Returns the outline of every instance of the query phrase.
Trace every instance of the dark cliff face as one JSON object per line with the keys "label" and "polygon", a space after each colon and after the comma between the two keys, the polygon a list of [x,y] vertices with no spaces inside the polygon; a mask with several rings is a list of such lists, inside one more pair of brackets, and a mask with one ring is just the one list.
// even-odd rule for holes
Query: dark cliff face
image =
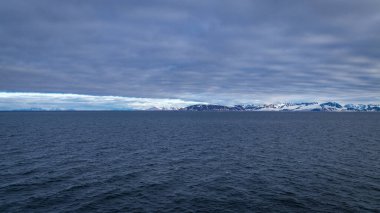
{"label": "dark cliff face", "polygon": [[190,111],[233,111],[233,107],[229,107],[221,105],[193,105],[191,106],[190,106],[183,108],[183,110]]}
{"label": "dark cliff face", "polygon": [[252,105],[248,105],[244,107],[246,111],[247,110],[251,110],[254,111],[255,110],[259,110],[265,107],[262,106]]}
{"label": "dark cliff face", "polygon": [[375,111],[380,112],[380,106],[378,105],[368,105],[367,108],[368,111]]}
{"label": "dark cliff face", "polygon": [[326,103],[321,104],[319,105],[323,108],[330,107],[340,108],[339,109],[343,107],[338,103],[334,102],[328,102]]}

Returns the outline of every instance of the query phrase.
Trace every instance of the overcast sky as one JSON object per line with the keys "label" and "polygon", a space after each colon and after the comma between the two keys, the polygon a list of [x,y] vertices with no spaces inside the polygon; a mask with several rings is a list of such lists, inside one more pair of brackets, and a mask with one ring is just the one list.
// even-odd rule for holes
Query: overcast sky
{"label": "overcast sky", "polygon": [[150,1],[144,0],[113,1],[9,0],[0,2],[0,92],[10,92],[61,93],[84,94],[94,96],[115,96],[193,101],[224,104],[288,102],[301,101],[331,101],[361,103],[380,103],[380,0],[317,0],[313,1],[297,0],[229,0]]}

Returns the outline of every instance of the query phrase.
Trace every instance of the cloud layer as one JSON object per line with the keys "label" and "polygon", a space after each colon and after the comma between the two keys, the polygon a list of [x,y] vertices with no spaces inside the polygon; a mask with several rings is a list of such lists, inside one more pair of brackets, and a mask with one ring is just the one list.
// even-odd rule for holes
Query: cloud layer
{"label": "cloud layer", "polygon": [[195,104],[200,104],[203,102],[186,101],[178,99],[162,99],[140,98],[129,97],[111,96],[97,96],[74,94],[44,93],[21,93],[17,92],[13,93],[4,92],[0,92],[0,110],[27,110],[32,109],[55,110],[147,110],[156,107],[169,109],[172,107],[179,108]]}
{"label": "cloud layer", "polygon": [[280,1],[274,0],[202,1],[198,0],[172,1],[47,1],[43,0],[29,1],[0,1],[0,91],[68,93],[98,95],[193,100],[224,104],[308,100],[312,101],[333,100],[348,102],[380,102],[380,0],[324,0],[316,1],[286,0]]}

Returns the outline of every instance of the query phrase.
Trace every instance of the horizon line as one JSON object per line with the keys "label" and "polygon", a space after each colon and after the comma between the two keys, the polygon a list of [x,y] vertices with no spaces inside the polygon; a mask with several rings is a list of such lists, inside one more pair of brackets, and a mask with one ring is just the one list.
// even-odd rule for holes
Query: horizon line
{"label": "horizon line", "polygon": [[45,93],[37,92],[18,92],[0,91],[0,111],[14,111],[40,109],[43,111],[53,110],[60,111],[76,111],[80,110],[87,111],[128,111],[147,110],[155,108],[164,109],[177,109],[195,105],[217,105],[231,107],[242,105],[242,106],[251,105],[258,106],[262,105],[281,104],[315,103],[315,104],[332,102],[344,105],[350,104],[361,105],[377,105],[377,103],[370,102],[362,103],[354,103],[344,102],[337,100],[330,99],[329,101],[312,101],[302,100],[298,101],[268,102],[255,103],[255,99],[251,102],[245,101],[244,102],[236,100],[231,100],[225,103],[215,102],[213,100],[207,101],[199,101],[177,98],[149,98],[106,95],[93,95],[69,93],[65,93],[49,92]]}

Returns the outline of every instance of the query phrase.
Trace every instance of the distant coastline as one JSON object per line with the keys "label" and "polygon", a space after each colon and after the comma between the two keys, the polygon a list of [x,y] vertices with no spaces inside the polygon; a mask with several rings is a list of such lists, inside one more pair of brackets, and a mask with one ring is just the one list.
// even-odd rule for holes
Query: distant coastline
{"label": "distant coastline", "polygon": [[380,104],[348,104],[342,105],[336,102],[328,102],[324,103],[312,102],[304,102],[300,103],[293,103],[271,104],[253,105],[255,104],[245,105],[238,105],[230,106],[210,104],[200,104],[192,105],[185,107],[160,107],[154,107],[146,109],[88,109],[66,109],[54,108],[50,109],[38,108],[13,109],[5,110],[0,110],[0,112],[52,112],[50,111],[59,112],[67,112],[74,111],[72,112],[82,111],[86,112],[91,111],[159,111],[179,111],[183,112],[185,111],[200,112],[204,111],[205,112],[380,112]]}

